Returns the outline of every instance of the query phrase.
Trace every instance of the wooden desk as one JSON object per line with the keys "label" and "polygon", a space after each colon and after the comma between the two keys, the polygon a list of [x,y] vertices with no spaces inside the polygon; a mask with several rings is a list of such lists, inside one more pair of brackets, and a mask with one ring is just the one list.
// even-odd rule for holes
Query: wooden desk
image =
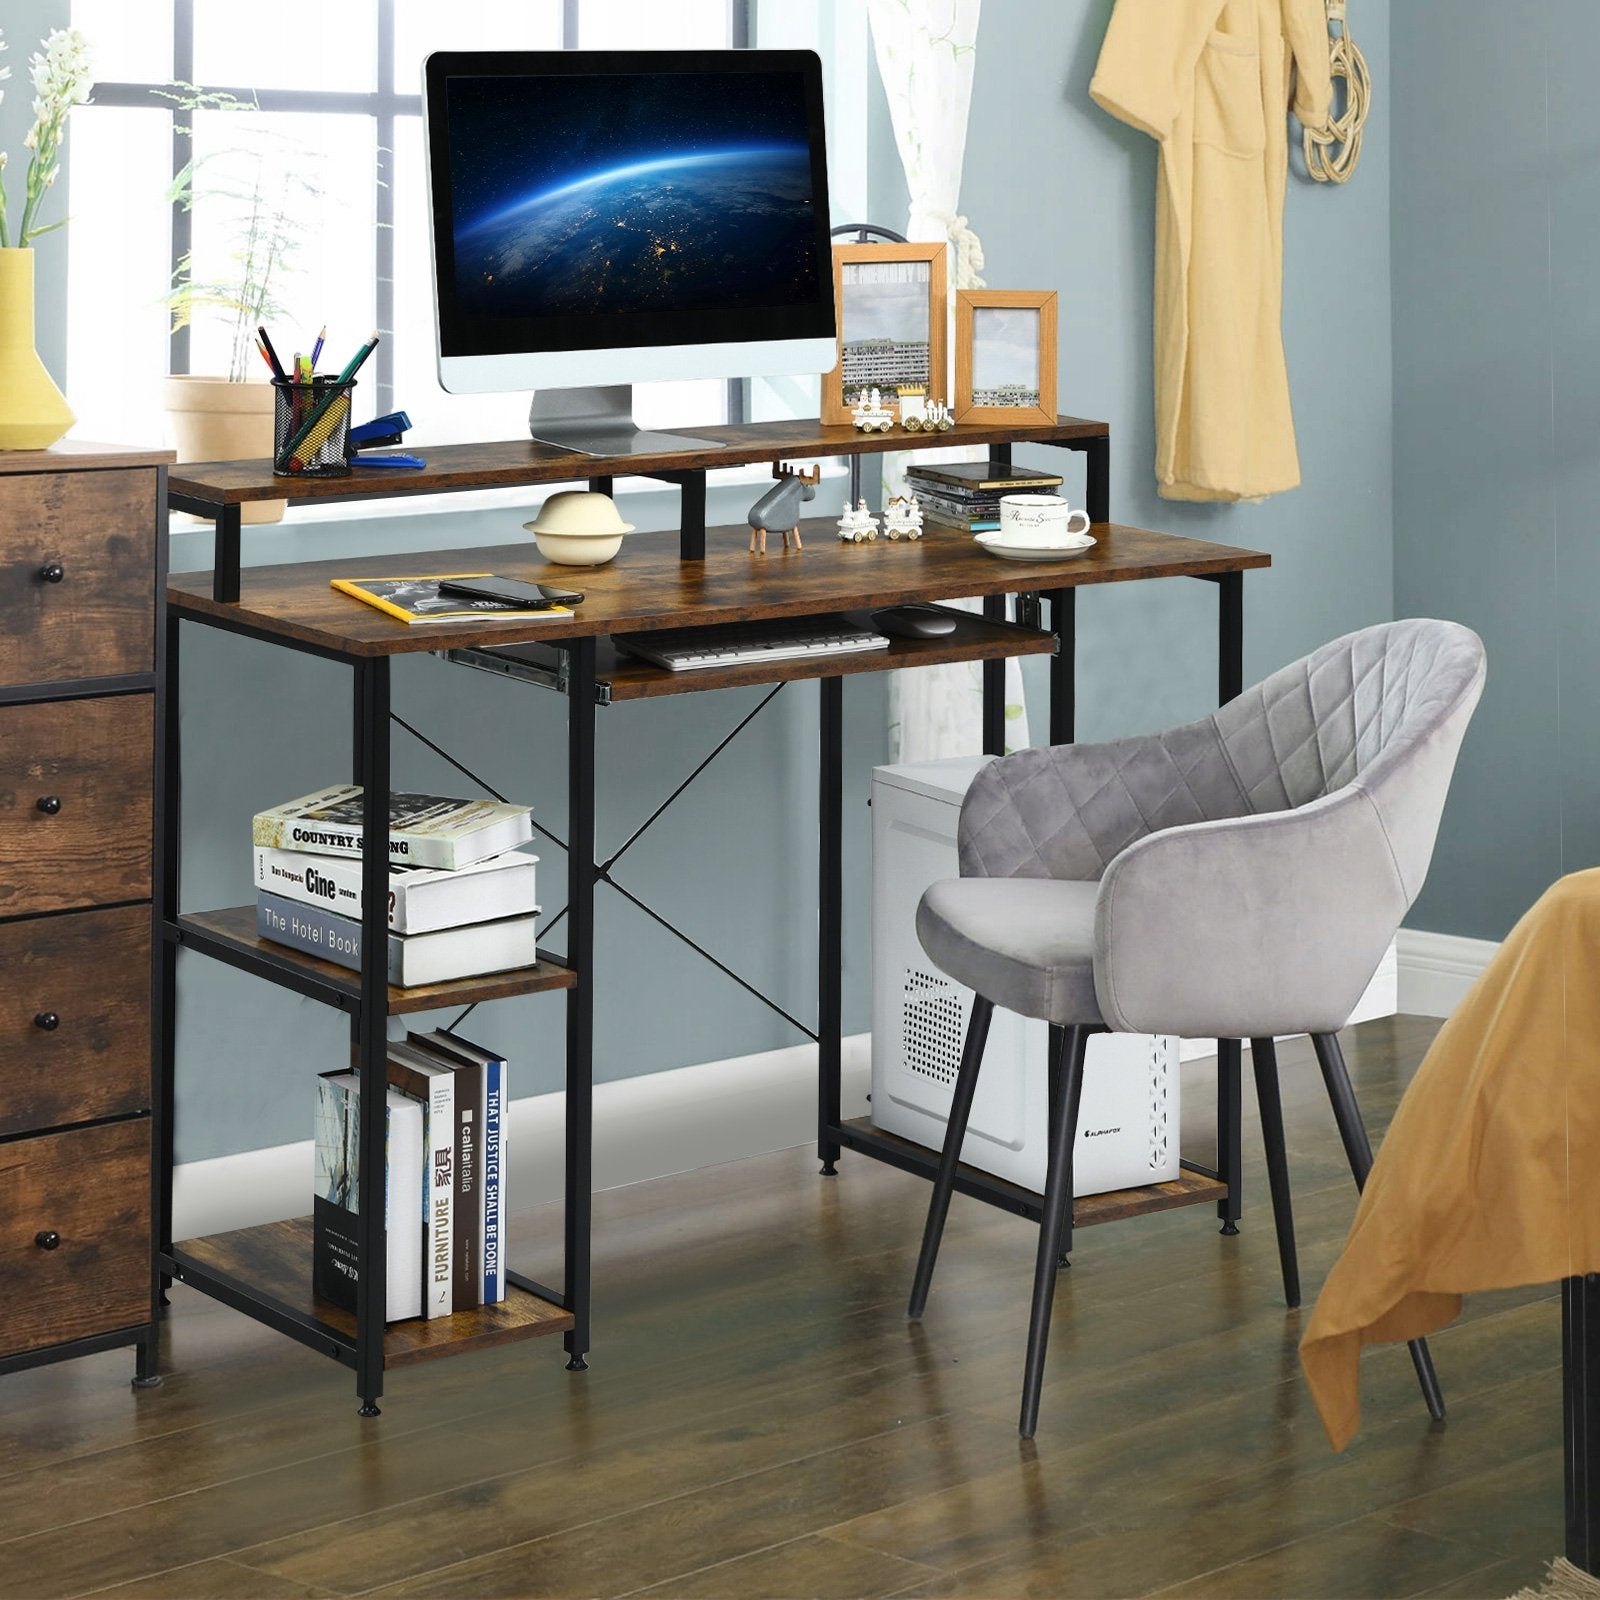
{"label": "wooden desk", "polygon": [[[390,660],[419,651],[540,640],[563,654],[568,728],[567,951],[522,971],[411,992],[386,988],[381,958],[355,974],[257,939],[250,907],[178,915],[178,806],[162,807],[159,882],[166,957],[156,1117],[170,1164],[157,1220],[161,1268],[354,1367],[365,1414],[375,1413],[384,1367],[539,1332],[561,1331],[574,1368],[589,1349],[589,1214],[595,897],[601,883],[620,889],[596,860],[594,779],[597,712],[606,701],[816,677],[821,702],[818,990],[817,1028],[791,1021],[819,1045],[819,1154],[829,1174],[844,1146],[928,1174],[937,1155],[840,1118],[842,890],[842,678],[863,671],[972,659],[985,663],[984,747],[1002,749],[1002,665],[1009,655],[1049,655],[1051,742],[1073,737],[1073,603],[1078,588],[1169,576],[1216,581],[1219,592],[1219,692],[1226,699],[1242,687],[1242,573],[1270,564],[1265,554],[1096,521],[1096,549],[1069,562],[997,561],[955,530],[933,529],[917,543],[842,544],[828,521],[805,525],[805,550],[750,556],[745,528],[696,530],[700,556],[686,560],[678,533],[632,535],[614,564],[580,573],[546,564],[531,545],[237,570],[237,506],[285,488],[258,463],[191,469],[174,482],[173,505],[216,516],[219,555],[234,565],[170,583],[163,755],[165,793],[176,795],[179,631],[187,621],[343,662],[353,670],[354,781],[365,785],[364,826],[370,839],[386,841],[390,759]],[[514,1272],[507,1314],[486,1330],[482,1312],[431,1324],[426,1342],[382,1326],[382,1213],[361,1214],[362,1310],[352,1325],[317,1310],[299,1287],[284,1230],[254,1230],[181,1245],[171,1241],[170,1176],[174,966],[179,948],[202,953],[349,1012],[363,1086],[363,1173],[382,1171],[383,1095],[386,1015],[554,988],[565,991],[567,1045],[565,1280],[557,1290]],[[676,673],[617,655],[611,639],[637,630],[800,615],[980,596],[985,608],[944,639],[895,641],[889,652]],[[331,577],[477,570],[580,586],[587,598],[571,618],[408,627],[331,589]],[[589,477],[604,483],[623,463],[596,463],[521,443],[431,452],[427,475],[364,475],[289,488],[293,499],[395,495]],[[969,429],[945,436],[867,435],[805,423],[697,432],[731,436],[736,449],[714,463],[957,444],[1031,439],[1089,451],[1095,502],[1104,502],[1105,427],[1063,418],[1053,428]],[[1221,1124],[1232,1131],[1225,1171],[1086,1205],[1077,1221],[1214,1199],[1237,1215],[1237,1061]],[[387,848],[366,854],[364,950],[384,949]],[[962,1191],[1035,1217],[1039,1199],[976,1171],[962,1173]],[[681,456],[660,467],[694,499],[690,479],[706,467]],[[1024,625],[1005,621],[1007,596],[1020,595]]]}

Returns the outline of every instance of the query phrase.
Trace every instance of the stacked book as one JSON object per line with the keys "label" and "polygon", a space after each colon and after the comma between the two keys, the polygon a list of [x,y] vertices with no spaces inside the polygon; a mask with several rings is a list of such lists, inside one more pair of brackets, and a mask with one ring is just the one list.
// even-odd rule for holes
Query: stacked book
{"label": "stacked book", "polygon": [[912,465],[906,469],[906,483],[920,502],[925,520],[971,533],[997,530],[1000,526],[1000,496],[1010,493],[1054,493],[1064,481],[1059,475],[988,461]]}
{"label": "stacked book", "polygon": [[[506,1138],[508,1098],[505,1059],[442,1029],[388,1044],[384,1195],[386,1240],[385,1269],[385,1321],[442,1316],[505,1299]],[[354,1311],[359,1280],[357,1231],[362,1198],[359,1185],[360,1103],[358,1072],[345,1070],[320,1076],[316,1111],[313,1276],[314,1292],[334,1304]]]}
{"label": "stacked book", "polygon": [[[399,987],[433,984],[532,965],[537,959],[535,878],[537,857],[525,848],[531,837],[530,807],[397,792],[391,795],[387,981]],[[362,789],[341,785],[258,813],[253,820],[253,860],[260,936],[349,968],[361,965],[362,865]]]}

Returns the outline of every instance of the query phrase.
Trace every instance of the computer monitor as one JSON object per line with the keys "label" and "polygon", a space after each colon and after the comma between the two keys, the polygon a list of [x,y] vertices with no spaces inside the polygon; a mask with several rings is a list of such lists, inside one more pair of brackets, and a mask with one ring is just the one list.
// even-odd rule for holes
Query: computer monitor
{"label": "computer monitor", "polygon": [[836,355],[820,61],[812,51],[733,50],[445,52],[427,58],[424,77],[440,381],[451,393],[535,389],[529,427],[536,438],[595,455],[613,456],[703,447],[708,441],[639,433],[631,420],[631,384],[651,380],[809,373],[830,370]]}

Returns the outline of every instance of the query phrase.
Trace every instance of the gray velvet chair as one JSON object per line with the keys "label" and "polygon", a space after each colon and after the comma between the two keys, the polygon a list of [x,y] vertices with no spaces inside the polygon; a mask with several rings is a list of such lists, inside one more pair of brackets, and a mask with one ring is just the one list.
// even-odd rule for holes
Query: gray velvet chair
{"label": "gray velvet chair", "polygon": [[[1144,738],[1023,751],[990,764],[968,789],[959,819],[959,878],[934,883],[920,902],[916,930],[929,957],[943,972],[976,992],[908,1313],[916,1319],[924,1310],[994,1006],[1049,1022],[1052,1123],[1020,1421],[1024,1438],[1034,1433],[1058,1260],[1072,1196],[1072,1155],[1087,1038],[1102,1029],[1251,1041],[1286,1295],[1294,1306],[1299,1294],[1273,1035],[1310,1033],[1357,1186],[1364,1184],[1373,1156],[1336,1040],[1425,878],[1457,753],[1485,679],[1484,651],[1475,633],[1455,623],[1417,618],[1365,629],[1334,641],[1255,686],[1204,720]],[[1431,1414],[1444,1410],[1425,1344],[1411,1348]]]}

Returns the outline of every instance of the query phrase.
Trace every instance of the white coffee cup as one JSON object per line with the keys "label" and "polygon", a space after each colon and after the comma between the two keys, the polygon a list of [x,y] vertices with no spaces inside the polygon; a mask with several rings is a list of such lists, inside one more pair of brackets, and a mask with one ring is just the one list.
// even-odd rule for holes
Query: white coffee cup
{"label": "white coffee cup", "polygon": [[[1021,546],[1055,547],[1088,533],[1091,525],[1088,513],[1083,510],[1073,511],[1065,499],[1057,495],[1033,493],[1020,493],[1000,496],[1000,530],[1004,543]],[[1074,527],[1073,521],[1082,518],[1080,526]]]}

